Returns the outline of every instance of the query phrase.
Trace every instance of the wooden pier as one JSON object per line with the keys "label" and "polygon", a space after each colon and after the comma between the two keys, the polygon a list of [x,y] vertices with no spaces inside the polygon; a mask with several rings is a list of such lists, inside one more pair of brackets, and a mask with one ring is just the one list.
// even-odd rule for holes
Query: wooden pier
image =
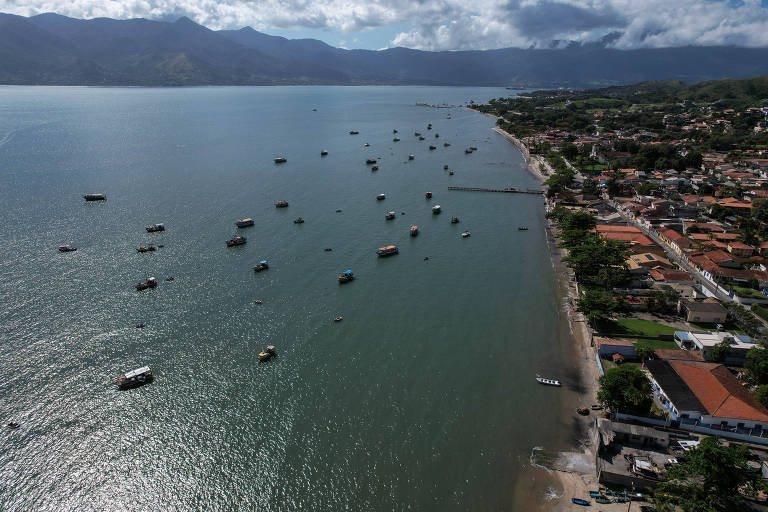
{"label": "wooden pier", "polygon": [[501,189],[497,188],[477,187],[461,186],[449,186],[448,189],[451,190],[470,191],[479,192],[489,192],[506,193],[529,194],[541,195],[544,191],[540,190],[529,189],[523,190],[517,189],[513,187],[505,188]]}

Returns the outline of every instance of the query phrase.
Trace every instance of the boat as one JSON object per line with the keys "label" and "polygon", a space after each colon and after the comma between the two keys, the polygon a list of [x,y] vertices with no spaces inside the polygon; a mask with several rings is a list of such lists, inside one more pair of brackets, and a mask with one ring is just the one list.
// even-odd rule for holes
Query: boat
{"label": "boat", "polygon": [[643,494],[639,492],[629,492],[631,493],[627,493],[627,495],[631,501],[642,501],[644,498]]}
{"label": "boat", "polygon": [[138,323],[135,328],[142,329],[146,326],[145,325],[144,323]]}
{"label": "boat", "polygon": [[6,427],[12,430],[18,429],[20,426],[21,425],[17,422],[12,421],[8,423],[7,423]]}
{"label": "boat", "polygon": [[538,375],[537,374],[536,381],[538,382],[545,385],[557,386],[561,386],[560,380],[545,378]]}
{"label": "boat", "polygon": [[293,221],[296,224],[301,224],[305,222],[303,218],[304,217],[299,216],[298,218]]}
{"label": "boat", "polygon": [[77,248],[68,244],[66,245],[62,245],[58,247],[59,252],[72,252],[77,250]]}
{"label": "boat", "polygon": [[165,281],[169,282],[173,282],[175,279],[175,278],[171,276],[171,277],[166,278]]}
{"label": "boat", "polygon": [[330,248],[325,248],[324,251],[326,252],[330,252],[334,249]]}
{"label": "boat", "polygon": [[321,150],[321,156],[326,156],[328,155],[328,151],[326,150]]}
{"label": "boat", "polygon": [[364,147],[368,147],[371,145],[368,143],[364,143]]}
{"label": "boat", "polygon": [[414,160],[415,156],[412,154],[411,153],[408,157],[409,160]]}
{"label": "boat", "polygon": [[334,318],[334,322],[340,322],[344,319],[343,318],[342,316],[338,316]]}
{"label": "boat", "polygon": [[597,404],[593,404],[592,406],[591,404],[591,410],[596,411],[602,410],[603,408],[602,406]]}
{"label": "boat", "polygon": [[151,369],[147,365],[129,372],[119,377],[116,381],[116,385],[121,389],[131,389],[149,383],[151,383],[154,379]]}
{"label": "boat", "polygon": [[251,218],[246,218],[238,220],[235,224],[237,228],[242,228],[247,227],[254,226],[254,220]]}
{"label": "boat", "polygon": [[425,193],[425,198],[427,199],[431,199],[433,195],[431,191],[429,191]]}
{"label": "boat", "polygon": [[381,193],[376,196],[377,201],[378,200],[382,200],[386,199],[386,195],[383,193]]}
{"label": "boat", "polygon": [[86,202],[87,201],[104,201],[107,199],[105,194],[95,193],[89,193],[91,194],[86,194],[83,196]]}
{"label": "boat", "polygon": [[589,491],[589,496],[593,498],[597,496],[602,496],[601,492],[599,491]]}
{"label": "boat", "polygon": [[378,164],[375,164],[371,166],[371,171],[378,171],[379,167]]}
{"label": "boat", "polygon": [[418,226],[414,225],[410,227],[410,236],[414,237],[418,235]]}
{"label": "boat", "polygon": [[439,138],[439,133],[435,133],[435,138]]}
{"label": "boat", "polygon": [[474,152],[475,151],[479,150],[478,149],[477,147],[470,146],[469,149]]}
{"label": "boat", "polygon": [[350,130],[349,134],[352,135],[356,135],[360,133],[356,130]]}
{"label": "boat", "polygon": [[142,245],[137,248],[137,252],[142,253],[149,252],[153,252],[157,250],[157,246],[150,244],[148,245]]}
{"label": "boat", "polygon": [[289,206],[289,204],[287,201],[283,200],[279,201],[275,204],[276,209],[277,208],[285,208]]}
{"label": "boat", "polygon": [[445,147],[450,147],[451,145],[451,144],[446,142],[442,145]]}
{"label": "boat", "polygon": [[571,498],[572,503],[578,505],[585,506],[589,506],[591,505],[590,501],[577,498]]}
{"label": "boat", "polygon": [[454,171],[450,170],[448,174],[451,176],[455,175],[454,174]]}
{"label": "boat", "polygon": [[421,136],[417,139],[421,141],[425,140],[425,137],[424,136]]}
{"label": "boat", "polygon": [[465,154],[470,154],[474,151],[468,148],[464,150]]}
{"label": "boat", "polygon": [[160,223],[159,223],[157,224],[156,224],[145,226],[146,231],[150,233],[158,232],[162,232],[166,230],[165,229],[164,224]]}
{"label": "boat", "polygon": [[393,137],[393,142],[399,142],[400,140],[400,138],[396,137],[394,139]]}
{"label": "boat", "polygon": [[388,256],[398,254],[398,250],[397,246],[393,245],[389,245],[389,246],[382,247],[377,250],[377,255],[380,256]]}
{"label": "boat", "polygon": [[137,291],[141,291],[147,289],[156,287],[158,283],[156,279],[154,277],[150,277],[146,281],[137,283],[135,286]]}
{"label": "boat", "polygon": [[589,415],[590,410],[588,408],[582,407],[581,408],[577,408],[577,413],[584,416]]}
{"label": "boat", "polygon": [[418,132],[414,132],[414,136],[419,137],[421,136],[421,133]]}
{"label": "boat", "polygon": [[396,213],[394,211],[390,211],[385,214],[385,219],[387,220],[391,220],[395,218],[396,217]]}
{"label": "boat", "polygon": [[434,205],[436,206],[432,207],[432,213],[436,215],[441,213],[441,206],[439,205]]}
{"label": "boat", "polygon": [[370,165],[372,164],[376,164],[378,160],[370,158],[366,160],[366,164]]}
{"label": "boat", "polygon": [[354,275],[352,271],[350,270],[345,270],[345,271],[338,275],[338,279],[339,283],[345,283],[354,280]]}
{"label": "boat", "polygon": [[430,130],[432,129],[432,124],[428,124],[427,129]]}
{"label": "boat", "polygon": [[443,167],[444,170],[448,170],[449,169],[449,165],[445,164]]}
{"label": "boat", "polygon": [[437,149],[436,146],[432,145],[430,145],[429,148],[429,150],[435,150]]}
{"label": "boat", "polygon": [[529,230],[528,229],[528,227],[520,226],[522,227],[518,227],[518,230],[523,231]]}
{"label": "boat", "polygon": [[460,222],[458,217],[454,216],[452,217],[451,218],[451,224],[456,224]]}
{"label": "boat", "polygon": [[461,235],[462,238],[467,238],[471,236],[471,233],[468,231],[464,231],[466,232],[462,232]]}
{"label": "boat", "polygon": [[284,157],[280,156],[275,158],[274,157],[274,162],[280,164],[278,163],[283,163],[287,162],[287,159]]}
{"label": "boat", "polygon": [[245,237],[239,236],[235,236],[235,237],[231,239],[226,241],[227,248],[228,247],[232,247],[242,245],[244,245],[247,241]]}
{"label": "boat", "polygon": [[269,269],[268,261],[264,260],[263,260],[253,267],[255,272],[258,272]]}
{"label": "boat", "polygon": [[398,132],[398,130],[397,129],[393,129],[393,134],[397,134]]}
{"label": "boat", "polygon": [[258,354],[258,358],[260,362],[265,362],[273,357],[277,356],[274,346],[271,345],[266,347],[263,351]]}
{"label": "boat", "polygon": [[604,496],[601,495],[599,496],[594,497],[594,501],[597,503],[603,504],[607,504],[612,503],[612,500]]}

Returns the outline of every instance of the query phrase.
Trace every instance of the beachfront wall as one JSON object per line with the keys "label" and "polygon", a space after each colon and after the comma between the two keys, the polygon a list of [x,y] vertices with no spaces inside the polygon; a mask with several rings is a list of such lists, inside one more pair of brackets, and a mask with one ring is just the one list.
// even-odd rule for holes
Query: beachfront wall
{"label": "beachfront wall", "polygon": [[657,484],[657,482],[643,478],[622,474],[615,473],[601,469],[599,472],[598,482],[606,486],[619,487],[624,487],[630,489],[646,490],[650,489]]}

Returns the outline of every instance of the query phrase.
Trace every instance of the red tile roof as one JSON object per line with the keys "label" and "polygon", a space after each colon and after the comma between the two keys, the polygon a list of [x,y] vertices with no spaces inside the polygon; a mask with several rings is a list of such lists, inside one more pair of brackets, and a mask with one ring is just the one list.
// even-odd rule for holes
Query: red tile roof
{"label": "red tile roof", "polygon": [[649,275],[656,281],[672,281],[689,282],[693,282],[693,279],[688,272],[664,269],[653,269],[649,271]]}
{"label": "red tile roof", "polygon": [[655,357],[659,359],[681,360],[688,361],[704,361],[702,354],[697,351],[692,351],[677,349],[655,349],[654,352]]}
{"label": "red tile roof", "polygon": [[613,232],[636,233],[642,233],[641,229],[633,226],[620,225],[616,225],[598,224],[595,229],[598,233]]}

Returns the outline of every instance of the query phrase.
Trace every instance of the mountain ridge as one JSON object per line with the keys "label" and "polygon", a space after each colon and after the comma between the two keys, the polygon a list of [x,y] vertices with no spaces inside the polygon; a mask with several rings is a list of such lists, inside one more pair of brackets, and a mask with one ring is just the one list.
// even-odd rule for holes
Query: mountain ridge
{"label": "mountain ridge", "polygon": [[350,50],[334,47],[315,39],[292,39],[264,34],[248,26],[237,30],[211,30],[185,17],[170,22],[142,19],[117,20],[109,18],[79,19],[48,13],[27,17],[0,13],[0,84],[39,85],[123,85],[146,86],[224,85],[430,85],[527,87],[533,88],[613,86],[652,80],[676,79],[688,82],[726,78],[742,78],[768,73],[768,48],[746,48],[726,46],[620,50],[609,48],[602,42],[564,46],[560,48],[506,49],[431,52],[400,47],[383,50]]}

